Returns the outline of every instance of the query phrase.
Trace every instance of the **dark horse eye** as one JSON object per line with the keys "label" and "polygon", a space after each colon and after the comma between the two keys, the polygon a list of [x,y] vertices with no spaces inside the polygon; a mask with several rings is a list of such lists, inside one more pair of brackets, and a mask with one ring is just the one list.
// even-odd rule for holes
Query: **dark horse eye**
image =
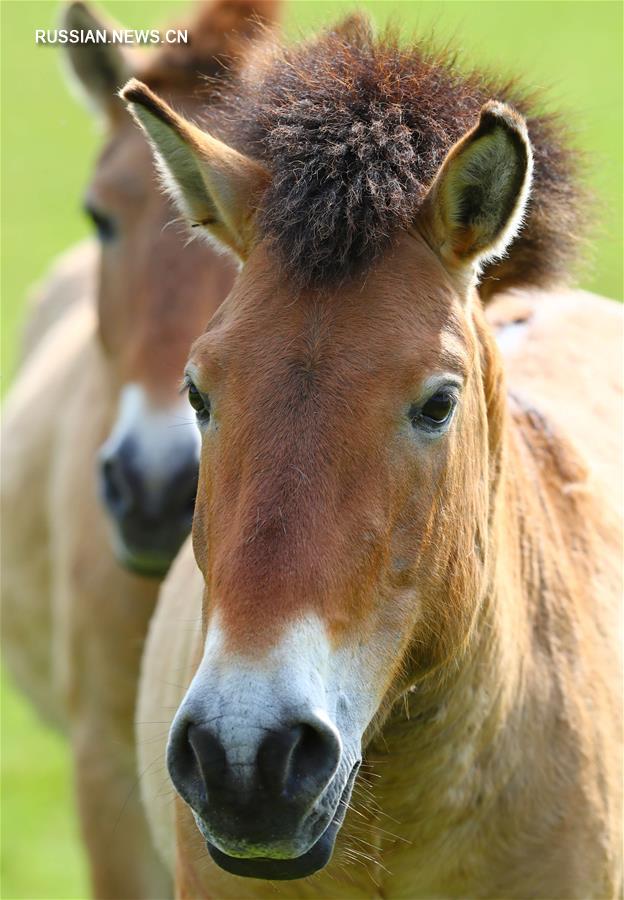
{"label": "dark horse eye", "polygon": [[113,220],[109,217],[89,204],[86,203],[85,210],[95,227],[99,238],[103,243],[111,240],[116,236],[116,229]]}
{"label": "dark horse eye", "polygon": [[453,401],[451,396],[445,393],[440,392],[428,400],[424,405],[421,412],[422,416],[426,419],[437,425],[443,424],[448,419],[453,407]]}
{"label": "dark horse eye", "polygon": [[191,382],[188,383],[188,398],[191,405],[195,411],[199,419],[206,421],[210,415],[210,410],[209,403],[202,395],[195,385]]}
{"label": "dark horse eye", "polygon": [[424,425],[430,428],[439,428],[448,422],[453,412],[456,402],[453,394],[446,390],[441,390],[428,399],[421,407],[413,407],[410,412],[410,416],[413,426]]}

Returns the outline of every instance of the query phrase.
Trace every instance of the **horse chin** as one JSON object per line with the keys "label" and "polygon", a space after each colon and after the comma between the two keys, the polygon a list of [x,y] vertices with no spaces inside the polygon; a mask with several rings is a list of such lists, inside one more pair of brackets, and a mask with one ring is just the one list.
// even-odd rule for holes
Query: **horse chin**
{"label": "horse chin", "polygon": [[207,842],[207,847],[211,857],[216,864],[228,873],[242,877],[269,880],[292,880],[304,878],[313,874],[326,866],[332,856],[336,836],[340,826],[332,822],[323,834],[308,851],[301,856],[292,859],[244,858],[229,856],[221,851],[211,843]]}
{"label": "horse chin", "polygon": [[345,818],[354,783],[360,764],[356,763],[352,770],[340,799],[335,813],[326,829],[310,848],[303,854],[294,858],[275,858],[261,857],[249,858],[230,856],[206,839],[206,846],[213,861],[226,872],[241,877],[269,880],[295,880],[310,876],[324,868],[330,860],[333,854],[336,838]]}
{"label": "horse chin", "polygon": [[171,560],[165,563],[158,561],[136,560],[130,559],[123,563],[124,567],[133,574],[143,577],[152,579],[161,580],[165,577],[171,564]]}
{"label": "horse chin", "polygon": [[110,516],[107,516],[109,541],[113,553],[117,562],[120,566],[133,574],[146,578],[162,580],[168,572],[190,530],[181,529],[166,543],[156,537],[147,535],[144,542],[126,534],[124,526]]}
{"label": "horse chin", "polygon": [[152,554],[145,552],[134,551],[118,542],[115,548],[115,553],[117,560],[122,567],[134,574],[146,578],[161,579],[165,577],[174,559],[168,555],[158,554]]}

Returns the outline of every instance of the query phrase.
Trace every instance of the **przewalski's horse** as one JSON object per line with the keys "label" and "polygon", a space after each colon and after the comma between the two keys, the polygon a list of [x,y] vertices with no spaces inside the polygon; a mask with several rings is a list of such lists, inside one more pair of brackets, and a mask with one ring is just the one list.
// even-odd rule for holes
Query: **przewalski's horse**
{"label": "przewalski's horse", "polygon": [[[179,398],[179,385],[192,336],[199,334],[233,282],[234,264],[207,246],[189,247],[173,206],[159,192],[150,152],[115,91],[135,71],[187,113],[211,103],[215,89],[232,76],[251,49],[248,38],[263,34],[261,22],[274,19],[279,3],[247,0],[219,0],[196,6],[196,17],[189,27],[190,43],[132,57],[117,44],[70,45],[70,64],[106,126],[106,139],[85,202],[101,239],[97,262],[91,245],[58,276],[36,312],[29,354],[10,397],[4,422],[2,481],[3,513],[12,526],[10,540],[3,539],[3,641],[11,670],[44,715],[66,723],[71,737],[83,831],[89,851],[94,892],[99,897],[161,897],[168,892],[143,819],[137,784],[133,725],[135,698],[143,640],[158,591],[159,580],[141,574],[162,575],[190,527],[197,463],[197,440],[188,401]],[[65,25],[78,30],[105,27],[84,4],[73,4],[65,11]],[[69,295],[67,314],[46,331],[47,311],[64,307],[59,293]],[[46,410],[33,415],[43,384],[46,388]],[[98,265],[98,285],[94,289],[93,266]]]}
{"label": "przewalski's horse", "polygon": [[[617,371],[621,314],[615,304],[559,285],[576,249],[581,217],[571,164],[555,121],[534,114],[517,90],[476,75],[461,77],[442,56],[371,37],[353,23],[345,31],[275,55],[245,89],[226,97],[227,115],[217,138],[181,117],[145,86],[133,80],[122,93],[150,138],[187,217],[243,261],[234,288],[190,353],[186,377],[203,441],[192,544],[204,581],[202,659],[171,727],[167,754],[171,778],[188,807],[177,801],[178,897],[265,897],[275,890],[260,879],[303,879],[281,891],[287,897],[614,897],[619,889],[619,697],[617,613],[620,548],[613,480],[618,429]],[[151,638],[144,674],[157,671],[150,653],[158,645],[178,673],[190,660],[175,653],[176,636],[193,621],[188,557],[172,574],[166,591],[184,624]],[[493,307],[510,358],[508,379],[478,292],[502,296]],[[163,693],[162,653],[157,678],[143,689]],[[351,858],[364,864],[351,872],[341,865]]]}
{"label": "przewalski's horse", "polygon": [[[98,303],[100,340],[118,396],[116,418],[99,454],[101,495],[111,523],[115,552],[122,564],[141,574],[163,576],[190,529],[197,477],[198,445],[195,429],[189,428],[189,403],[179,395],[179,381],[190,343],[206,320],[205,292],[210,294],[214,308],[232,285],[235,267],[227,258],[197,241],[188,248],[193,257],[180,253],[188,239],[171,204],[155,187],[155,177],[149,150],[115,93],[132,73],[167,95],[175,106],[192,115],[236,68],[235,60],[248,52],[245,41],[259,30],[261,19],[273,19],[278,4],[272,0],[219,0],[198,5],[199,14],[190,26],[189,44],[171,45],[156,54],[132,54],[119,45],[69,44],[69,62],[86,95],[106,119],[109,132],[83,203],[99,237],[101,250]],[[102,24],[79,2],[68,7],[64,20],[69,29],[102,29]]]}

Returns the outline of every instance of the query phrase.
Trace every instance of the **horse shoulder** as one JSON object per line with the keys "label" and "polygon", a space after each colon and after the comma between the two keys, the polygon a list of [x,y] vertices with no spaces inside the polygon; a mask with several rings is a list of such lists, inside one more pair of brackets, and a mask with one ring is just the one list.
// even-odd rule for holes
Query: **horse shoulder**
{"label": "horse shoulder", "polygon": [[52,682],[52,629],[50,545],[51,540],[48,501],[53,463],[51,448],[56,441],[60,413],[73,381],[80,376],[80,361],[94,334],[95,324],[92,308],[84,304],[78,304],[66,311],[41,339],[23,365],[9,392],[3,408],[0,477],[0,495],[5,522],[11,524],[3,531],[2,550],[2,577],[3,647],[5,660],[15,680],[33,701],[42,715],[58,724],[65,720],[62,705]]}
{"label": "horse shoulder", "polygon": [[[98,480],[94,477],[98,451],[114,416],[116,397],[109,361],[93,331],[76,358],[65,391],[55,404],[56,423],[48,447],[50,470],[47,497],[51,567],[52,640],[51,665],[56,690],[62,700],[72,744],[77,799],[81,813],[83,837],[90,851],[91,875],[96,893],[114,892],[116,874],[110,873],[110,859],[116,859],[122,873],[120,880],[135,897],[141,892],[135,884],[144,883],[149,896],[165,896],[167,880],[153,851],[136,786],[136,756],[134,734],[134,715],[137,683],[144,639],[157,598],[158,582],[138,576],[119,566],[110,542],[108,524],[98,496]],[[89,309],[94,315],[94,305],[77,303],[75,309]],[[107,834],[106,850],[102,849],[101,834]]]}

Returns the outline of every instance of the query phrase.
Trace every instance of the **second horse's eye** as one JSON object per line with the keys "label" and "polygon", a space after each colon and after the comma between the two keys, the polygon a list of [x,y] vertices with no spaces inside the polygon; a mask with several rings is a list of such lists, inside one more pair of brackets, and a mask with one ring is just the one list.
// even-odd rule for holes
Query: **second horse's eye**
{"label": "second horse's eye", "polygon": [[199,419],[205,422],[210,417],[210,409],[208,400],[204,398],[204,397],[194,384],[191,381],[188,386],[188,396],[189,402],[195,411]]}
{"label": "second horse's eye", "polygon": [[85,211],[91,220],[97,232],[98,238],[104,243],[112,240],[116,235],[116,228],[112,219],[104,213],[88,203],[85,207]]}

